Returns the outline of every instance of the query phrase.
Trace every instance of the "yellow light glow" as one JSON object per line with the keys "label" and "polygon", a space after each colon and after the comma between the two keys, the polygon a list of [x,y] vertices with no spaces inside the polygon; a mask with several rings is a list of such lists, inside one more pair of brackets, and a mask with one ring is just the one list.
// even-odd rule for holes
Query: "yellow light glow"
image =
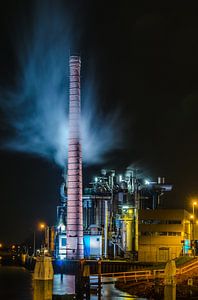
{"label": "yellow light glow", "polygon": [[46,226],[45,223],[40,223],[39,226],[41,230],[45,229]]}
{"label": "yellow light glow", "polygon": [[197,202],[195,201],[194,200],[193,205],[197,205]]}
{"label": "yellow light glow", "polygon": [[190,219],[193,219],[195,217],[192,215],[191,214]]}
{"label": "yellow light glow", "polygon": [[1,242],[0,244],[0,248],[4,247],[3,246]]}
{"label": "yellow light glow", "polygon": [[12,245],[12,249],[15,249],[15,245]]}

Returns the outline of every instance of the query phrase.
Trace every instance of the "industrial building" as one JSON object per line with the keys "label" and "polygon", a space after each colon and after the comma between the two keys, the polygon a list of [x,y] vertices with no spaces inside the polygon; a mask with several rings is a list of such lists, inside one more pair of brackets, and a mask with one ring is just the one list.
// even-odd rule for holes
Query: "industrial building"
{"label": "industrial building", "polygon": [[164,177],[160,177],[154,182],[146,180],[138,169],[131,167],[127,168],[122,174],[117,174],[115,170],[101,170],[101,174],[93,179],[83,190],[82,185],[83,178],[82,171],[81,134],[80,130],[81,100],[80,80],[81,60],[79,55],[71,55],[69,61],[69,127],[68,150],[68,161],[63,178],[64,178],[60,193],[60,204],[57,208],[57,223],[55,227],[55,239],[54,255],[58,259],[105,258],[116,258],[121,257],[133,260],[150,261],[164,261],[179,256],[182,252],[187,253],[189,249],[190,234],[191,234],[189,214],[183,210],[174,211],[161,209],[164,194],[172,190],[172,185],[166,183]]}
{"label": "industrial building", "polygon": [[139,210],[139,244],[138,261],[163,262],[178,257],[183,254],[188,254],[191,248],[192,230],[192,221],[190,213],[183,209],[157,209],[153,210]]}
{"label": "industrial building", "polygon": [[[139,253],[141,253],[140,257],[142,260],[142,253],[143,253],[141,240],[139,235],[142,229],[142,211],[149,211],[157,212],[162,200],[164,193],[171,191],[172,187],[170,184],[166,184],[164,178],[160,178],[155,182],[147,182],[137,169],[128,168],[124,174],[118,174],[113,170],[102,170],[100,176],[96,176],[90,184],[84,188],[83,199],[83,228],[84,258],[96,258],[100,257],[107,258],[116,258],[120,257],[127,258],[134,260],[139,260]],[[67,191],[66,176],[63,177],[65,181],[61,187],[61,202],[57,209],[56,246],[55,257],[64,259],[66,254],[66,226],[67,204]]]}

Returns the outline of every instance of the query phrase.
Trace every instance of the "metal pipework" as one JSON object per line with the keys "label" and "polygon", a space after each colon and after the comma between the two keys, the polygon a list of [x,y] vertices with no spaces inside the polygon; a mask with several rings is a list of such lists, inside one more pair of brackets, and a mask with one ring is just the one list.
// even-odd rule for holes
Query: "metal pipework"
{"label": "metal pipework", "polygon": [[80,125],[81,102],[80,101],[80,76],[81,60],[79,56],[70,56],[69,63],[70,72],[69,93],[69,134],[68,157],[68,165],[67,188],[67,225],[66,230],[67,236],[66,255],[67,259],[80,259],[84,257],[83,236],[83,221],[82,198],[82,159],[81,148]]}

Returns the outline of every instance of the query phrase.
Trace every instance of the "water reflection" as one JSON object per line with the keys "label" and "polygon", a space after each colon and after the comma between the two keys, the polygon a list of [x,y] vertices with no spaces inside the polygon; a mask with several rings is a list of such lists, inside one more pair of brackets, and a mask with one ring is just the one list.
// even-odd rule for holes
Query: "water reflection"
{"label": "water reflection", "polygon": [[53,295],[74,295],[75,293],[75,277],[71,275],[56,274],[53,281],[49,280],[33,280],[33,300],[51,300],[53,299]]}
{"label": "water reflection", "polygon": [[33,300],[52,300],[53,285],[53,281],[51,280],[33,280]]}
{"label": "water reflection", "polygon": [[56,295],[66,295],[75,294],[75,276],[73,275],[66,275],[60,274],[56,274],[54,275],[53,286],[53,294]]}
{"label": "water reflection", "polygon": [[[65,299],[70,295],[72,300],[72,295],[76,294],[75,293],[75,276],[69,275],[64,275],[56,274],[53,281],[34,281],[34,300],[51,300],[55,298],[52,296],[59,295],[66,296]],[[97,287],[95,284],[95,290],[91,289],[91,291],[90,300],[108,299],[127,300],[137,299],[138,298],[132,296],[129,294],[125,292],[119,291],[119,290],[115,288],[114,284],[107,284],[113,280],[110,278],[106,278],[107,283],[102,286],[101,295],[101,297],[98,296],[97,291]],[[94,280],[92,277],[92,284]],[[95,277],[94,279],[97,280]]]}
{"label": "water reflection", "polygon": [[[73,295],[74,291],[74,276],[56,274],[53,281],[37,281],[37,282],[32,279],[32,273],[25,269],[20,267],[12,267],[0,266],[0,300],[6,300],[10,299],[15,300],[53,300],[58,298],[63,299],[65,294]],[[103,300],[112,299],[120,300],[138,299],[124,292],[117,290],[114,285],[107,282],[107,283],[102,286],[101,297],[102,298],[98,298],[97,291],[97,286],[95,285],[91,286],[91,291],[90,300],[105,299]],[[74,298],[71,295],[70,297],[66,297],[66,299],[70,298],[70,299]],[[97,281],[97,277],[93,279]],[[56,295],[61,295],[58,297],[54,296]]]}

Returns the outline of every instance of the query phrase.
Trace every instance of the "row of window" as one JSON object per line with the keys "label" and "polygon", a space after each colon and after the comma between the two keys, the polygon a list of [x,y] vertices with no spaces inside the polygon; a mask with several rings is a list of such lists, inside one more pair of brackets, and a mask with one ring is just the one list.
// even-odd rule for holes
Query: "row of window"
{"label": "row of window", "polygon": [[141,232],[141,235],[144,236],[181,236],[181,232]]}
{"label": "row of window", "polygon": [[140,220],[140,223],[143,224],[180,224],[182,223],[181,220],[158,220],[149,219],[145,220]]}

